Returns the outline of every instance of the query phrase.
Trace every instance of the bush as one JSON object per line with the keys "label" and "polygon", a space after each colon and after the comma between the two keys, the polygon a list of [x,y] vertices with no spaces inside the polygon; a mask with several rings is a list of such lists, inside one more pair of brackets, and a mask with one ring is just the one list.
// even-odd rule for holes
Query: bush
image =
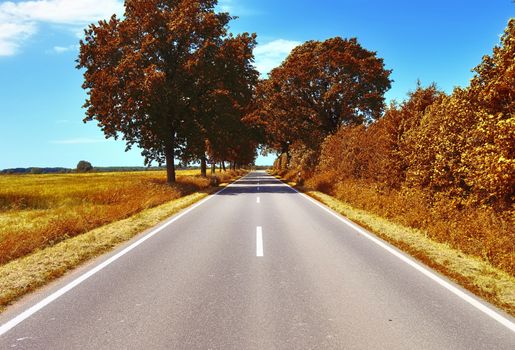
{"label": "bush", "polygon": [[93,171],[93,167],[90,162],[89,162],[82,160],[77,164],[76,170],[81,173]]}

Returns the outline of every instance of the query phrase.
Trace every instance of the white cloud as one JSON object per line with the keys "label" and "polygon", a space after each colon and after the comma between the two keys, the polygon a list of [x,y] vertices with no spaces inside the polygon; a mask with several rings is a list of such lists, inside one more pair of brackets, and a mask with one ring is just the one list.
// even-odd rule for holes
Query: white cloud
{"label": "white cloud", "polygon": [[244,6],[241,0],[219,0],[218,4],[216,8],[217,11],[226,12],[233,16],[249,16],[260,15],[263,13],[249,6],[248,1]]}
{"label": "white cloud", "polygon": [[50,141],[51,144],[72,145],[75,144],[87,144],[102,143],[107,141],[104,139],[84,138],[74,138],[72,139],[58,140]]}
{"label": "white cloud", "polygon": [[92,22],[108,18],[114,13],[123,14],[123,1],[119,0],[33,0],[31,1],[20,1],[16,2],[8,1],[0,4],[0,56],[5,56],[14,55],[18,50],[23,41],[36,33],[40,24],[58,24],[68,27],[72,30],[76,31],[78,27],[83,27]]}
{"label": "white cloud", "polygon": [[255,60],[255,64],[258,71],[264,76],[268,73],[274,68],[280,65],[284,59],[288,56],[292,49],[301,44],[300,42],[296,41],[282,39],[278,39],[264,44],[258,44],[254,50]]}
{"label": "white cloud", "polygon": [[78,50],[79,46],[77,45],[70,45],[68,46],[54,46],[50,52],[57,54],[60,54],[71,51]]}
{"label": "white cloud", "polygon": [[36,32],[36,26],[32,23],[15,23],[3,22],[0,16],[0,56],[9,56],[15,54],[21,42],[32,35]]}
{"label": "white cloud", "polygon": [[231,13],[234,9],[234,4],[232,0],[221,0],[218,2],[218,6],[221,11]]}

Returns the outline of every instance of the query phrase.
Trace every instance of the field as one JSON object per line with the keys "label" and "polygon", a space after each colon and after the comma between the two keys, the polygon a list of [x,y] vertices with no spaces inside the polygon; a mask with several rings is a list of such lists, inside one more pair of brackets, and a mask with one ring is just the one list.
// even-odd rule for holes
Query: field
{"label": "field", "polygon": [[[178,172],[177,183],[172,186],[166,185],[166,172],[160,171],[45,175],[8,175],[0,176],[0,265],[28,254],[40,248],[53,245],[67,238],[79,235],[100,226],[129,217],[141,211],[198,191],[207,191],[211,186],[211,180],[199,177],[199,170],[184,170]],[[217,173],[218,181],[224,182],[231,178],[231,173]]]}

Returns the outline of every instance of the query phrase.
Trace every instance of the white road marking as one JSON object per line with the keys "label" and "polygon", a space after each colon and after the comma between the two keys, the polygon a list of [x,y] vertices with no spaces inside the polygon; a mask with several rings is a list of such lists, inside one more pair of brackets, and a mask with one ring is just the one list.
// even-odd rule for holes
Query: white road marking
{"label": "white road marking", "polygon": [[300,192],[296,189],[285,183],[280,181],[284,185],[289,187],[300,195],[325,211],[353,229],[363,236],[387,251],[423,274],[446,289],[488,316],[495,320],[513,332],[515,332],[515,324],[510,320],[472,296],[437,275],[424,266],[414,260],[410,257],[394,248],[359,226],[350,220],[342,216],[338,213],[305,194]]}
{"label": "white road marking", "polygon": [[259,257],[263,257],[263,244],[262,231],[262,227],[260,226],[259,225],[256,229],[256,256]]}
{"label": "white road marking", "polygon": [[260,197],[258,196],[256,200],[257,203],[260,203]]}
{"label": "white road marking", "polygon": [[233,185],[233,182],[214,194],[209,196],[186,209],[163,224],[108,259],[80,276],[74,280],[29,308],[16,316],[4,324],[0,326],[0,336],[1,336],[46,306],[71,290],[118,259],[126,254],[176,221],[198,207]]}

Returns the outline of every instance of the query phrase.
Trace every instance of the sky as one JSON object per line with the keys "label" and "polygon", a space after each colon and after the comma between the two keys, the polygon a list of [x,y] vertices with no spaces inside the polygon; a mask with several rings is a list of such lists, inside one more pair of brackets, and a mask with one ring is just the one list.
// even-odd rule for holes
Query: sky
{"label": "sky", "polygon": [[[473,74],[470,70],[480,63],[483,55],[490,54],[500,37],[510,17],[515,17],[515,3],[510,0],[322,0],[318,1],[306,0],[221,0],[217,8],[239,17],[229,25],[232,33],[253,32],[257,34],[258,45],[255,50],[255,65],[264,78],[272,68],[279,65],[294,47],[308,40],[323,40],[337,36],[345,38],[357,37],[362,46],[383,58],[387,69],[392,69],[392,87],[385,96],[387,103],[392,100],[403,101],[419,80],[425,85],[435,82],[439,88],[450,94],[455,86],[467,86]],[[95,166],[143,166],[143,160],[137,148],[126,153],[123,141],[106,140],[95,122],[83,123],[85,92],[81,87],[83,73],[75,68],[79,41],[87,24],[109,17],[114,13],[123,14],[123,0],[32,0],[0,1],[0,169],[19,167],[75,167],[79,160],[88,160]],[[257,164],[272,164],[274,156],[260,157]]]}

